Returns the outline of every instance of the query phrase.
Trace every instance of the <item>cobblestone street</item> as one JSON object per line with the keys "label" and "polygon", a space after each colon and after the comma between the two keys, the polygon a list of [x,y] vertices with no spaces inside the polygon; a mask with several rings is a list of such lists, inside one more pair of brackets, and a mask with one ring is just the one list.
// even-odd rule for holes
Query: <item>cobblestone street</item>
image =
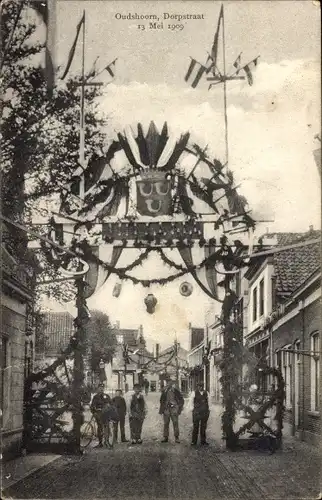
{"label": "cobblestone street", "polygon": [[162,436],[162,421],[158,413],[158,394],[150,394],[148,398],[148,416],[143,428],[143,444],[133,446],[126,443],[116,445],[114,450],[90,448],[83,457],[66,456],[58,458],[4,491],[3,498],[70,498],[85,499],[89,498],[130,499],[233,499],[309,499],[318,498],[320,490],[319,476],[321,460],[317,449],[296,441],[285,440],[283,449],[272,456],[262,452],[227,452],[221,442],[219,406],[213,409],[208,434],[209,448],[202,447],[190,448],[191,415],[186,410],[180,418],[181,444],[175,444],[171,433],[169,444],[162,444],[160,440]]}

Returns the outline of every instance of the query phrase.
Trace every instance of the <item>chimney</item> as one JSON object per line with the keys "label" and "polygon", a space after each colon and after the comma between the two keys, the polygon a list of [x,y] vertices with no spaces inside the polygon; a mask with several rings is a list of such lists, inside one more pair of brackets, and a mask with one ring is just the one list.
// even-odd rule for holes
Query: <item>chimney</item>
{"label": "chimney", "polygon": [[314,227],[315,226],[311,225],[309,227],[309,231],[311,234],[314,230]]}
{"label": "chimney", "polygon": [[155,346],[155,355],[156,359],[158,359],[160,350],[160,345],[158,342]]}

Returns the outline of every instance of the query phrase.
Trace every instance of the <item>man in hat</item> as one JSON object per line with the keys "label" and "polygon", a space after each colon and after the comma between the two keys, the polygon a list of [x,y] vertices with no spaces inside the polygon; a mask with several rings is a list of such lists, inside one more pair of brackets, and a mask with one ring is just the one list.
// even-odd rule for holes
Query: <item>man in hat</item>
{"label": "man in hat", "polygon": [[98,438],[99,442],[98,447],[103,447],[103,424],[102,415],[103,409],[108,403],[111,404],[111,400],[110,396],[104,393],[104,384],[100,383],[98,387],[98,392],[94,396],[91,403],[90,408],[91,411],[96,420],[97,424],[97,430]]}
{"label": "man in hat", "polygon": [[193,391],[189,399],[189,409],[192,410],[193,429],[192,434],[192,440],[191,445],[195,446],[197,443],[199,432],[200,429],[200,445],[208,445],[206,438],[206,434],[207,424],[210,412],[209,407],[209,397],[208,393],[204,388],[203,382],[199,382],[195,391]]}
{"label": "man in hat", "polygon": [[176,443],[180,443],[179,436],[179,415],[181,414],[184,404],[184,399],[180,391],[174,386],[174,383],[170,378],[167,382],[166,386],[161,395],[160,400],[160,405],[159,414],[163,415],[164,425],[163,434],[163,438],[162,442],[167,444],[169,437],[169,428],[170,420],[172,420],[173,427],[175,440]]}

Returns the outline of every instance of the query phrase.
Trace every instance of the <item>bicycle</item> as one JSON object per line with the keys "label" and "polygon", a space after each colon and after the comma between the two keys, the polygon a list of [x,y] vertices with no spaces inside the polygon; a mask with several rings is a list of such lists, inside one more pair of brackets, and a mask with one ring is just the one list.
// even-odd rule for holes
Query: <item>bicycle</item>
{"label": "bicycle", "polygon": [[[89,421],[83,423],[81,427],[81,448],[86,448],[90,445],[92,441],[97,435],[97,423],[93,414]],[[111,420],[109,420],[106,425],[103,426],[104,445],[110,448],[113,448],[115,440],[114,426],[114,422]]]}

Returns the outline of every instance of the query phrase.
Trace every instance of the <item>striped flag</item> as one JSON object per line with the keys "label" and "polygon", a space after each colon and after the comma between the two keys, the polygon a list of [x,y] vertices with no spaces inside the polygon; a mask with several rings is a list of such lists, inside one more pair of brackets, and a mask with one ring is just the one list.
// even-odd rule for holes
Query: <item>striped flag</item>
{"label": "striped flag", "polygon": [[65,70],[61,79],[64,80],[68,73],[72,63],[74,56],[81,28],[85,23],[85,10],[82,17],[77,26],[76,31],[76,35],[73,43],[69,53],[67,64]]}
{"label": "striped flag", "polygon": [[245,71],[248,82],[248,83],[251,87],[253,84],[253,78],[252,69],[250,69],[254,66],[255,67],[257,66],[257,62],[260,56],[257,56],[254,60],[242,67],[241,69]]}
{"label": "striped flag", "polygon": [[191,58],[191,62],[185,77],[185,80],[187,83],[191,76],[194,72],[195,68],[198,68],[197,73],[196,73],[192,82],[191,85],[192,88],[196,88],[200,80],[205,72],[207,72],[207,68],[203,65],[197,61],[195,59]]}
{"label": "striped flag", "polygon": [[46,36],[45,59],[45,74],[47,85],[48,94],[51,98],[55,82],[55,58],[56,36],[56,0],[32,0],[29,5],[39,14],[46,26]]}
{"label": "striped flag", "polygon": [[235,67],[237,75],[238,75],[241,69],[241,59],[242,51],[238,56],[233,64],[234,68]]}
{"label": "striped flag", "polygon": [[108,71],[108,72],[112,78],[115,76],[115,66],[117,59],[117,58],[114,60],[108,65],[103,69],[107,71]]}

